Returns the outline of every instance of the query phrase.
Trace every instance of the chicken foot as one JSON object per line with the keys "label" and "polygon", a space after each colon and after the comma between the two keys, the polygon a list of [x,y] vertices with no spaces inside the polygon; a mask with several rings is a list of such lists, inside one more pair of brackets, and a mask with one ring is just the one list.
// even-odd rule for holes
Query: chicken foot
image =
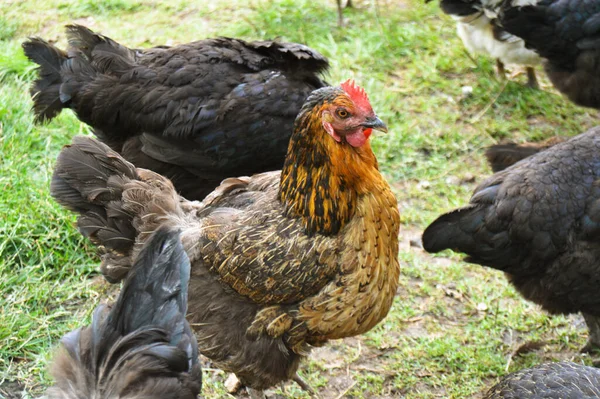
{"label": "chicken foot", "polygon": [[246,387],[246,389],[250,399],[266,399],[266,396],[262,390],[258,390],[248,387]]}
{"label": "chicken foot", "polygon": [[501,79],[505,79],[506,75],[505,65],[504,64],[500,59],[496,59],[496,68],[497,76]]}
{"label": "chicken foot", "polygon": [[581,352],[588,352],[600,351],[600,317],[595,316],[581,312],[584,318],[588,328],[589,332],[589,336],[588,341],[585,346],[581,350]]}
{"label": "chicken foot", "polygon": [[296,373],[292,380],[296,382],[304,391],[308,392],[311,396],[312,397],[316,399],[320,399],[321,397],[305,380]]}
{"label": "chicken foot", "polygon": [[526,70],[528,81],[527,86],[533,89],[539,89],[540,87],[536,76],[535,69],[532,67],[527,67]]}

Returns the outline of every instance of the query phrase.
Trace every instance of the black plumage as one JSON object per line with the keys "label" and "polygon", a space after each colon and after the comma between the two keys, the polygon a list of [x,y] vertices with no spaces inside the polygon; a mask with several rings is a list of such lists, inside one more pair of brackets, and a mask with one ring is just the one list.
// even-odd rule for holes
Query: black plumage
{"label": "black plumage", "polygon": [[448,249],[466,253],[468,261],[506,272],[510,281],[525,298],[539,304],[549,312],[566,314],[582,311],[591,332],[587,349],[600,345],[600,297],[597,293],[600,282],[600,170],[600,127],[587,132],[536,154],[490,177],[476,188],[469,205],[441,216],[426,229],[423,235],[424,248],[430,253]]}
{"label": "black plumage", "polygon": [[522,6],[513,6],[514,0],[506,0],[501,15],[501,24],[508,32],[523,39],[527,47],[534,50],[545,59],[545,69],[553,84],[571,100],[579,105],[600,108],[600,3],[596,0],[541,0],[536,5]]}
{"label": "black plumage", "polygon": [[596,368],[568,362],[542,364],[535,367],[514,372],[502,378],[500,382],[489,390],[483,399],[594,399],[600,397],[600,370]]}
{"label": "black plumage", "polygon": [[200,391],[202,383],[201,369],[198,360],[197,341],[186,320],[190,263],[182,245],[177,231],[163,228],[154,233],[141,250],[116,302],[111,308],[103,305],[95,310],[91,326],[78,329],[64,336],[62,340],[62,347],[51,368],[56,383],[46,392],[49,399],[125,398],[149,398],[195,399]]}
{"label": "black plumage", "polygon": [[220,38],[203,40],[172,47],[163,46],[142,50],[132,50],[82,26],[72,25],[67,27],[69,47],[67,53],[36,37],[22,44],[25,54],[38,65],[39,77],[31,88],[37,120],[53,119],[63,108],[71,108],[81,120],[92,126],[97,137],[137,166],[155,171],[169,178],[181,194],[188,199],[201,199],[227,177],[276,170],[282,167],[294,121],[305,100],[313,90],[327,85],[319,76],[328,69],[328,61],[317,52],[301,44],[267,41],[246,42],[238,39]]}

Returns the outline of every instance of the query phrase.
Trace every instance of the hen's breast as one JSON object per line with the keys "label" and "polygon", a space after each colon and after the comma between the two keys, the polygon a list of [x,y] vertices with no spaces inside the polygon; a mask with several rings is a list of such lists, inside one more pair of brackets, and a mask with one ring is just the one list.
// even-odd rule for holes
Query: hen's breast
{"label": "hen's breast", "polygon": [[340,233],[343,237],[340,259],[340,273],[323,289],[316,295],[302,302],[299,310],[300,314],[299,318],[305,321],[310,335],[318,340],[337,339],[361,334],[368,331],[386,316],[392,304],[398,285],[400,269],[398,258],[398,237],[400,218],[396,200],[390,190],[380,190],[366,195],[360,200],[355,214],[351,222]]}

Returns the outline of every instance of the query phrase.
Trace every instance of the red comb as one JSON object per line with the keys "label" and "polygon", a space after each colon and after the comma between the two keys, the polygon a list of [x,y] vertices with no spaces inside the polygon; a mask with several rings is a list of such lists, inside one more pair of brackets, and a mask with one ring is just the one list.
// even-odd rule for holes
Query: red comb
{"label": "red comb", "polygon": [[357,107],[362,109],[368,112],[372,112],[372,108],[366,93],[364,89],[357,85],[352,79],[349,79],[340,85],[341,87],[353,101]]}

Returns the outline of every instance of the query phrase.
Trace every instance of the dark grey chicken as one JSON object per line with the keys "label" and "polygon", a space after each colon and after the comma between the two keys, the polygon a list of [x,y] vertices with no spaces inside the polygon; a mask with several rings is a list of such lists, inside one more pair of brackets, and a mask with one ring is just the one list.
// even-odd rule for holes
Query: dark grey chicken
{"label": "dark grey chicken", "polygon": [[523,39],[527,48],[534,50],[545,59],[545,69],[553,84],[572,101],[580,105],[596,108],[600,108],[600,2],[596,0],[541,0],[537,4],[521,7],[514,4],[520,0],[505,0],[501,14],[501,24],[506,31]]}
{"label": "dark grey chicken", "polygon": [[56,383],[47,391],[48,399],[77,399],[150,398],[195,399],[200,391],[202,384],[201,368],[198,362],[198,349],[196,339],[185,318],[186,314],[190,273],[190,262],[182,246],[178,231],[163,229],[157,231],[142,248],[116,302],[112,308],[101,306],[95,310],[91,326],[78,329],[64,336],[62,340],[63,349],[55,359],[51,369]]}
{"label": "dark grey chicken", "polygon": [[504,271],[510,281],[525,298],[538,304],[551,313],[569,314],[579,311],[583,313],[590,332],[588,343],[584,349],[600,347],[600,253],[600,127],[587,132],[536,154],[490,177],[476,188],[469,205],[439,217],[423,233],[423,246],[429,252],[437,252],[447,249],[467,253],[466,261]]}
{"label": "dark grey chicken", "polygon": [[483,399],[595,399],[600,398],[600,369],[589,367],[569,362],[543,364],[529,369],[517,371],[506,376],[496,385],[490,389]]}
{"label": "dark grey chicken", "polygon": [[52,119],[65,108],[71,108],[82,121],[92,126],[97,137],[138,167],[152,170],[170,179],[180,194],[189,200],[202,199],[227,177],[277,170],[282,167],[294,121],[309,93],[327,84],[319,76],[328,69],[328,61],[315,51],[300,44],[269,41],[246,42],[242,40],[226,38],[207,39],[173,47],[161,46],[143,50],[132,50],[82,26],[72,25],[66,27],[70,48],[65,52],[37,37],[23,43],[25,54],[38,65],[39,76],[31,90],[36,118],[41,121]]}

